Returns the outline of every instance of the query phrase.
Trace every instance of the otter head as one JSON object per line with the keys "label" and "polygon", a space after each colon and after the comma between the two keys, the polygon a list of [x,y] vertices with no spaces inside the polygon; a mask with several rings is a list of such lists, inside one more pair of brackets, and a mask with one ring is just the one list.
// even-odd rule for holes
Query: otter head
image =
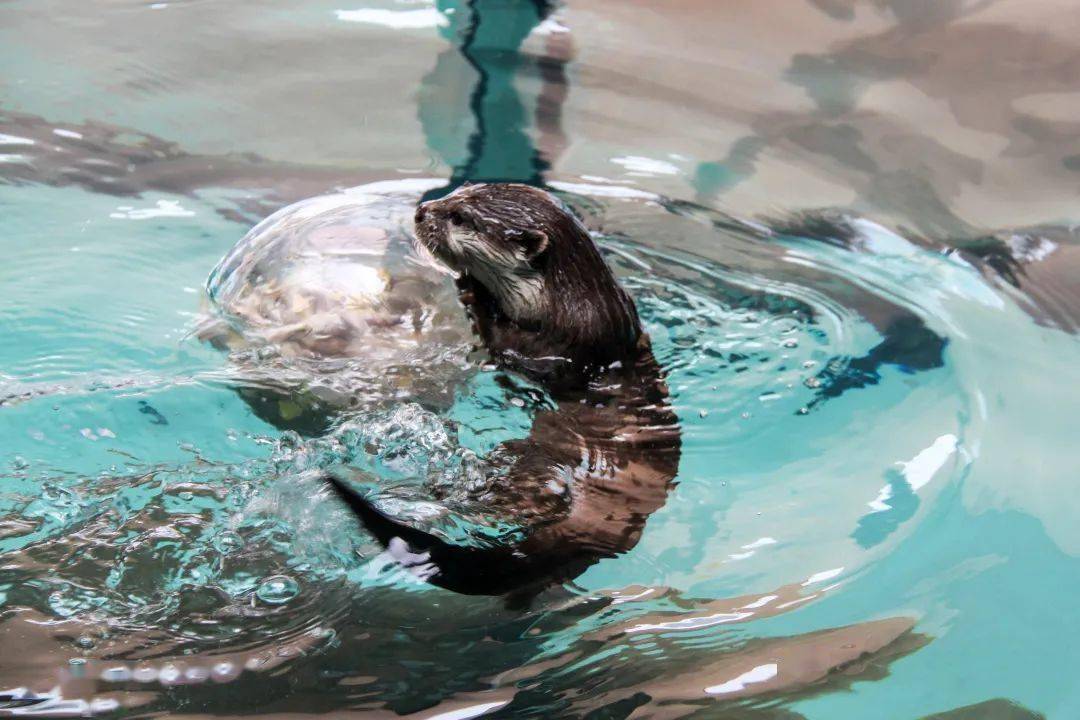
{"label": "otter head", "polygon": [[425,248],[459,275],[458,284],[470,300],[481,336],[492,352],[528,359],[563,358],[581,371],[629,359],[637,350],[641,330],[634,304],[618,284],[583,225],[559,200],[543,190],[519,184],[481,184],[466,186],[441,199],[421,204],[416,212],[416,235]]}

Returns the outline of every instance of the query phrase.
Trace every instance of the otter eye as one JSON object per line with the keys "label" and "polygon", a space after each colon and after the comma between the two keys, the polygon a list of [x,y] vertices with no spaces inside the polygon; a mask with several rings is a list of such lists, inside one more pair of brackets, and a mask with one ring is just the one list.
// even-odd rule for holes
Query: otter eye
{"label": "otter eye", "polygon": [[467,220],[460,212],[456,211],[452,211],[447,216],[450,223],[456,226],[463,226],[467,224]]}

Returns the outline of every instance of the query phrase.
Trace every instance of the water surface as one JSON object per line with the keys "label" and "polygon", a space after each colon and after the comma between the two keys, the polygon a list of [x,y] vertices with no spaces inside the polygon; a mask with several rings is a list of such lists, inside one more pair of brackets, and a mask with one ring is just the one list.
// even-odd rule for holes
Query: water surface
{"label": "water surface", "polygon": [[[368,712],[378,717],[716,717],[763,718],[1075,717],[1077,553],[1074,418],[1080,408],[1076,221],[1078,17],[1066,2],[946,2],[829,0],[725,4],[421,2],[321,3],[90,2],[76,5],[17,0],[0,5],[0,208],[4,233],[0,318],[0,687],[52,695],[20,701],[24,709],[134,717]],[[471,179],[549,183],[582,215],[637,304],[668,378],[684,435],[678,484],[635,548],[521,607],[430,588],[394,566],[319,485],[312,468],[345,460],[375,469],[418,504],[429,499],[417,478],[528,431],[536,395],[482,370],[468,375],[450,407],[435,411],[411,400],[344,418],[323,437],[285,432],[259,419],[235,391],[242,382],[225,355],[190,336],[203,311],[206,274],[253,223],[290,201],[362,184],[402,209]]]}

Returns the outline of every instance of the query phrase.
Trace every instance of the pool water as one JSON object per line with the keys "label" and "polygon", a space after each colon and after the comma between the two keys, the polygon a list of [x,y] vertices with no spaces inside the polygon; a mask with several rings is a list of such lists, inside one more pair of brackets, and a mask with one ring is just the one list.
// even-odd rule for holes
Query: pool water
{"label": "pool water", "polygon": [[[1080,244],[1076,235],[1078,22],[1062,3],[819,0],[726,5],[471,0],[326,3],[87,2],[77,5],[15,0],[0,4],[0,280],[0,713],[111,717],[369,714],[375,717],[804,718],[1074,718],[1080,698],[1069,670],[1080,660],[1073,597],[1080,590],[1075,418],[1080,410]],[[677,483],[634,548],[523,604],[438,590],[400,568],[321,485],[318,469],[345,463],[375,474],[415,518],[439,512],[431,476],[445,497],[498,442],[526,435],[543,393],[488,367],[462,347],[452,402],[434,406],[410,395],[341,413],[324,432],[304,433],[267,424],[237,392],[251,385],[232,358],[195,337],[207,311],[207,275],[252,225],[287,203],[353,186],[399,214],[468,180],[545,183],[582,217],[636,304],[665,372],[683,435]]]}

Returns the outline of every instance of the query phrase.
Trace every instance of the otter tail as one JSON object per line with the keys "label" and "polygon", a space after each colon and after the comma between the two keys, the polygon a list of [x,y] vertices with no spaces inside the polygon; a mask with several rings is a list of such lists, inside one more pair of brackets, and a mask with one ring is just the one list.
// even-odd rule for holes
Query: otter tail
{"label": "otter tail", "polygon": [[331,472],[324,478],[397,563],[415,575],[432,584],[459,593],[477,595],[527,594],[530,589],[537,590],[548,581],[554,580],[570,558],[530,557],[511,544],[496,544],[489,540],[470,545],[453,543],[390,515],[381,509],[364,493]]}

